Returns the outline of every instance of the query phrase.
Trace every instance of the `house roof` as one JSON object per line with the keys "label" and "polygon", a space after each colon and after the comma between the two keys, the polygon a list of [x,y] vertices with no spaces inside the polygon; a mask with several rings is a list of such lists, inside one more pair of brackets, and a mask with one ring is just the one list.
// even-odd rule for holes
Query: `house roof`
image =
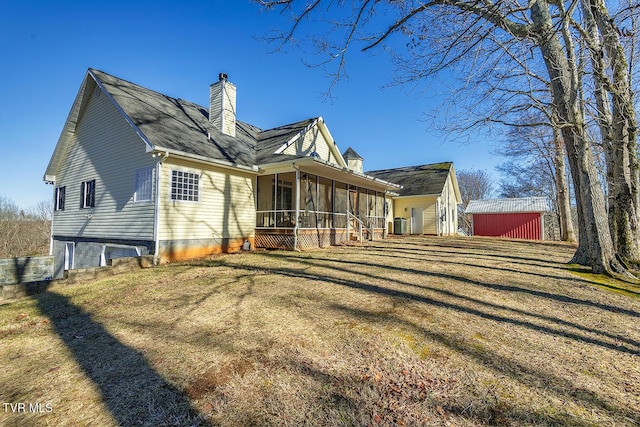
{"label": "house roof", "polygon": [[88,71],[96,78],[98,85],[105,89],[117,104],[157,150],[168,149],[250,167],[255,164],[256,146],[256,135],[261,130],[243,122],[237,122],[236,137],[225,135],[210,123],[208,109],[191,102],[165,95],[97,70],[92,69]]}
{"label": "house roof", "polygon": [[520,213],[545,212],[549,210],[546,197],[528,197],[526,198],[510,198],[500,199],[478,200],[471,200],[466,208],[465,213],[470,214],[493,213]]}
{"label": "house roof", "polygon": [[256,164],[265,164],[284,160],[288,158],[293,159],[305,156],[294,156],[280,153],[276,153],[283,145],[303,134],[305,130],[317,120],[317,118],[310,118],[298,122],[289,124],[260,132],[257,136],[257,143]]}
{"label": "house roof", "polygon": [[379,170],[366,172],[366,174],[383,180],[396,183],[402,185],[402,189],[398,191],[400,196],[437,195],[441,194],[447,179],[451,171],[453,178],[456,197],[460,203],[460,198],[459,191],[452,162],[444,162],[442,163],[432,164],[404,167],[392,169]]}
{"label": "house roof", "polygon": [[[147,151],[167,151],[201,160],[249,169],[257,171],[259,165],[298,159],[304,156],[282,154],[280,148],[297,140],[312,126],[317,125],[330,141],[335,144],[321,116],[265,130],[236,119],[236,136],[232,137],[223,133],[210,123],[208,109],[192,102],[168,96],[98,70],[89,68],[77,95],[45,174],[45,181],[54,181],[57,171],[63,160],[74,131],[91,94],[99,88],[99,93],[105,93],[147,146]],[[346,166],[336,146],[332,148],[335,152],[335,157],[342,166]]]}

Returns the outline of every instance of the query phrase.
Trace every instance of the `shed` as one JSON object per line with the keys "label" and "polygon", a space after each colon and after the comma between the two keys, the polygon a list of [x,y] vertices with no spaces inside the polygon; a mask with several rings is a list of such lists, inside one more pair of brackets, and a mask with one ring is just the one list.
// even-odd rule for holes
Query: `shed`
{"label": "shed", "polygon": [[491,236],[535,240],[542,240],[544,228],[543,216],[548,210],[546,198],[542,197],[528,197],[524,198],[492,199],[488,200],[474,200],[470,201],[464,213],[472,215],[472,234],[478,236]]}

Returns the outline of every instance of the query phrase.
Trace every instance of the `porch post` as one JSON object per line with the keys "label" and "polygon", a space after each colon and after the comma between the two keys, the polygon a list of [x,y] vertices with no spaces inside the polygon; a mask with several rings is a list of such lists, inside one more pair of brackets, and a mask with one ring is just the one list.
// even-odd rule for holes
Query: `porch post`
{"label": "porch post", "polygon": [[278,193],[278,173],[274,173],[274,191],[272,197],[273,195],[272,213],[273,227],[277,229],[277,219]]}
{"label": "porch post", "polygon": [[294,237],[294,250],[298,252],[298,236],[299,220],[300,214],[299,216],[300,206],[300,171],[296,165],[294,165],[295,171],[296,188],[295,207],[295,214]]}
{"label": "porch post", "polygon": [[346,205],[346,209],[347,231],[347,238],[350,243],[351,238],[350,233],[351,233],[350,226],[350,221],[351,221],[349,213],[350,213],[351,201],[350,197],[351,199],[350,185],[346,183],[345,182],[346,194],[346,199],[347,203]]}

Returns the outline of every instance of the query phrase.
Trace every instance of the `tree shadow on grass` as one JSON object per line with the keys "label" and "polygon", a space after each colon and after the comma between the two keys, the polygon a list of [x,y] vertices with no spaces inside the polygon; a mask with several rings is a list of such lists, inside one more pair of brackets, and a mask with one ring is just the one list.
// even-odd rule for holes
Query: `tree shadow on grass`
{"label": "tree shadow on grass", "polygon": [[[508,359],[500,355],[489,346],[480,347],[472,343],[443,332],[432,331],[390,313],[382,314],[334,303],[328,307],[333,310],[345,313],[368,323],[379,323],[390,322],[401,327],[406,328],[427,339],[432,340],[462,355],[471,359],[501,375],[506,375],[524,386],[533,388],[544,394],[551,393],[564,399],[574,399],[586,407],[596,407],[632,422],[639,420],[637,412],[630,408],[618,408],[595,392],[582,388],[578,388],[568,380],[550,371],[540,372],[513,359]],[[511,405],[507,400],[506,405],[489,405],[477,414],[469,413],[457,402],[450,400],[445,406],[448,411],[464,416],[476,418],[484,424],[494,425],[496,415],[500,415],[507,424],[509,420],[517,422],[523,420],[536,425],[562,425],[586,427],[594,424],[582,420],[561,410],[551,416],[552,412],[546,413]],[[502,413],[494,415],[494,411]]]}
{"label": "tree shadow on grass", "polygon": [[145,426],[208,426],[201,415],[195,410],[186,396],[154,370],[141,352],[122,343],[89,315],[70,301],[68,297],[52,292],[47,292],[34,297],[41,312],[49,318],[54,329],[65,344],[82,370],[101,393],[103,402],[117,423],[122,426],[140,425]]}

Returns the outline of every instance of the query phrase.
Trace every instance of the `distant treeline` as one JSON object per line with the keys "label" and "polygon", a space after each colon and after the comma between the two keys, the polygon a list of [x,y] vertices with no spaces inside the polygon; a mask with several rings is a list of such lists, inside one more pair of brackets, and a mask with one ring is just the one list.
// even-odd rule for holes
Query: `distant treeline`
{"label": "distant treeline", "polygon": [[50,201],[42,201],[34,207],[26,209],[19,208],[12,200],[0,195],[0,258],[9,258],[25,256],[45,255],[49,253],[49,248],[52,210]]}

